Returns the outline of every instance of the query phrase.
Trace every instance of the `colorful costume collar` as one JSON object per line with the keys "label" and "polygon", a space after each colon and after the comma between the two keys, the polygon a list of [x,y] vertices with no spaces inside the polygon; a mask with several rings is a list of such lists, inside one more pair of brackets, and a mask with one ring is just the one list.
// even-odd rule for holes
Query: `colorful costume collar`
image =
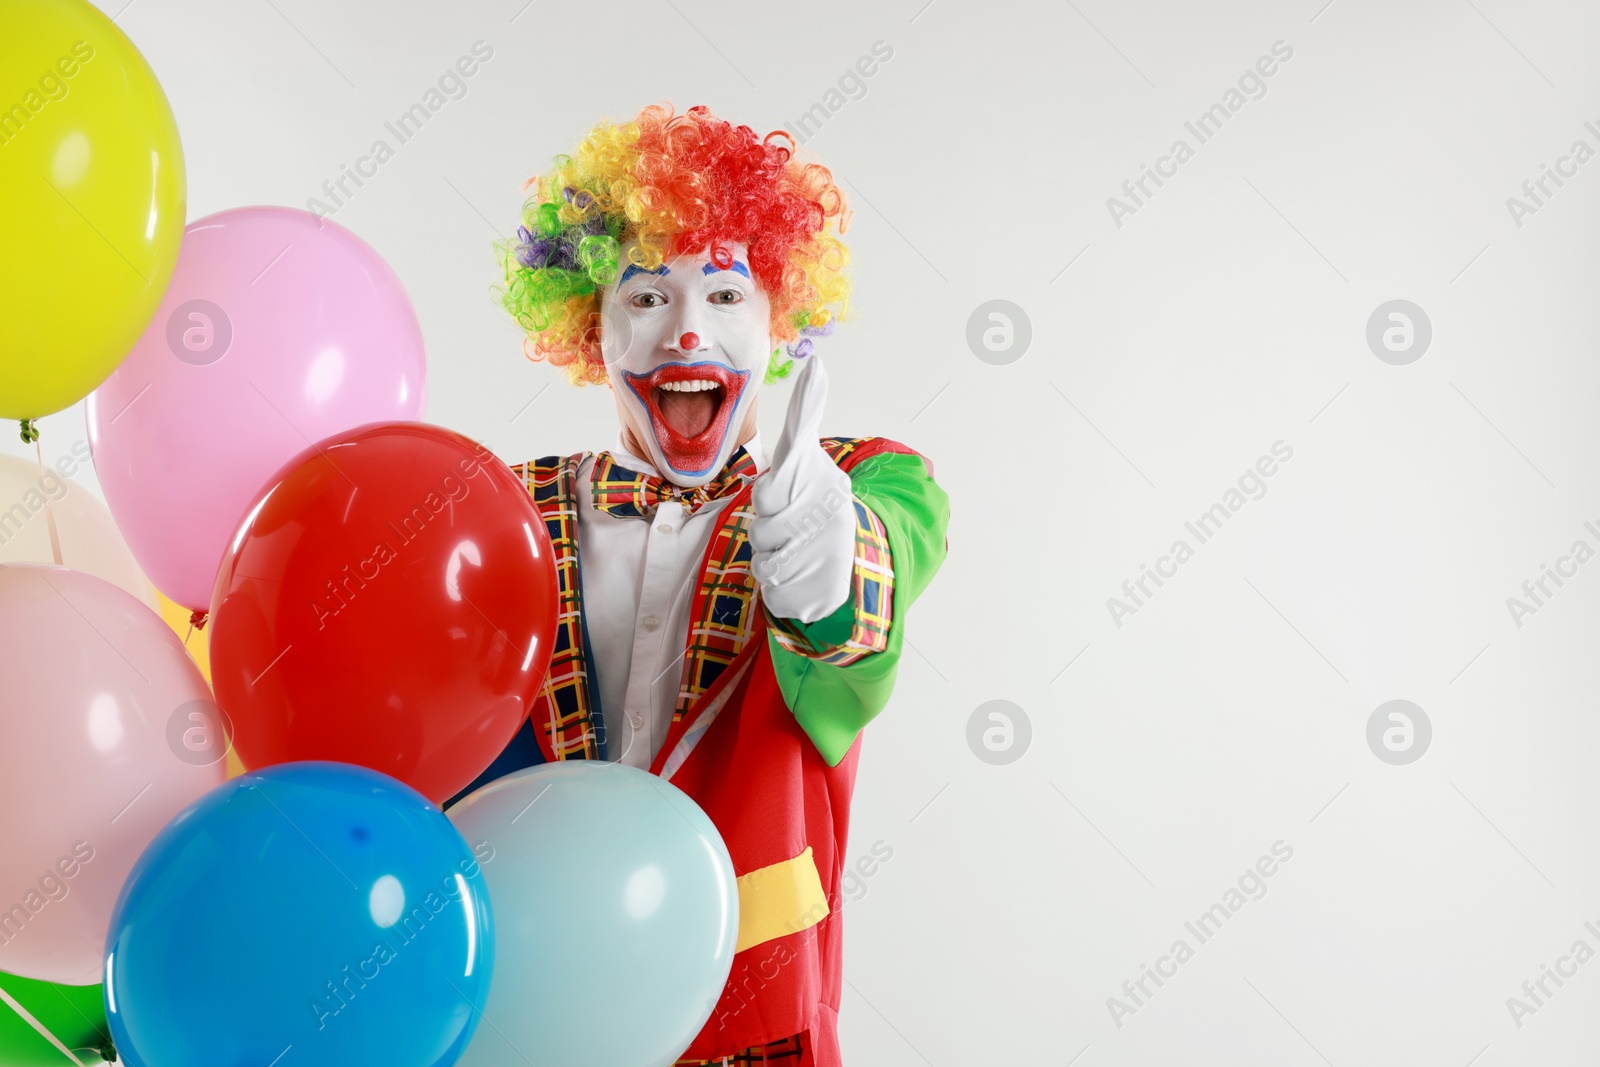
{"label": "colorful costume collar", "polygon": [[630,469],[610,453],[603,452],[598,455],[591,476],[592,501],[595,509],[617,517],[651,518],[662,501],[676,500],[690,516],[711,501],[739,491],[755,479],[757,472],[756,463],[741,445],[717,477],[704,485],[683,488],[657,475]]}

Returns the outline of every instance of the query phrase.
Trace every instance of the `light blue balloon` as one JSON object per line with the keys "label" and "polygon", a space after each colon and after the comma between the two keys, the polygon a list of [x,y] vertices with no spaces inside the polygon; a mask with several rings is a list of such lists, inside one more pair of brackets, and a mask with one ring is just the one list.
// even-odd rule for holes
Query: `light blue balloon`
{"label": "light blue balloon", "polygon": [[496,972],[483,1022],[461,1060],[462,1067],[669,1067],[709,1019],[731,971],[739,924],[736,877],[726,848],[710,817],[683,792],[654,774],[619,764],[576,760],[531,767],[492,782],[452,806],[447,813],[467,840],[479,847],[496,922]]}
{"label": "light blue balloon", "polygon": [[458,1061],[487,1000],[494,960],[493,927],[484,875],[466,841],[438,808],[409,786],[375,771],[342,763],[311,761],[278,765],[228,780],[182,811],[153,839],[133,868],[114,909],[107,947],[104,988],[110,1029],[123,1063],[133,1067],[334,1067],[379,1063],[388,1067],[445,1067]]}

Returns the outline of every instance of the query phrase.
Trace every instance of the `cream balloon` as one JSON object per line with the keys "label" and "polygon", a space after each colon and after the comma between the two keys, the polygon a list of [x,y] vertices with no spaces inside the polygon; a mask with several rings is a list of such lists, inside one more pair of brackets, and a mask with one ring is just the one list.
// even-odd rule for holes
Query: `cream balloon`
{"label": "cream balloon", "polygon": [[176,635],[157,615],[124,591],[94,576],[54,565],[0,564],[0,750],[0,971],[67,985],[87,985],[101,981],[105,940],[116,899],[137,858],[158,832],[179,812],[226,778],[224,722],[204,681]]}
{"label": "cream balloon", "polygon": [[90,459],[87,442],[80,442],[80,447],[41,469],[39,461],[0,455],[0,563],[55,563],[48,524],[54,519],[63,565],[99,577],[125,590],[154,611],[157,607],[156,593],[119,532],[106,506],[85,488],[71,480],[71,475]]}

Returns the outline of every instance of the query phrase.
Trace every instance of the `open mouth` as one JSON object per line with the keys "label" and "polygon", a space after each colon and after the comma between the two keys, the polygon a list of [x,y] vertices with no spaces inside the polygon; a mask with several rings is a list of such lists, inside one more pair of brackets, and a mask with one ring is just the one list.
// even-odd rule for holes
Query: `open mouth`
{"label": "open mouth", "polygon": [[626,381],[648,410],[655,436],[668,463],[676,474],[693,475],[707,473],[716,459],[749,376],[749,371],[737,371],[715,360],[690,363],[667,363],[646,374],[625,373]]}

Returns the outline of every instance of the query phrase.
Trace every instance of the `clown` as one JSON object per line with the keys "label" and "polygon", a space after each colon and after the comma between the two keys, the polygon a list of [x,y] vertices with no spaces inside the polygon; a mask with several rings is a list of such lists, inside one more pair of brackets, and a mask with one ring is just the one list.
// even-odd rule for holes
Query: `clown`
{"label": "clown", "polygon": [[[793,1067],[837,1067],[842,937],[839,895],[861,731],[890,697],[910,609],[944,559],[948,503],[921,454],[883,437],[818,437],[827,381],[815,345],[847,309],[846,200],[824,167],[794,160],[793,140],[780,130],[761,138],[696,106],[684,114],[650,106],[626,124],[599,124],[574,151],[532,182],[517,239],[502,243],[503,304],[526,331],[525,354],[563,368],[572,382],[609,387],[620,427],[611,450],[540,459],[516,466],[549,528],[560,576],[561,619],[548,676],[519,740],[488,777],[528,762],[583,758],[623,762],[664,776],[700,804],[721,831],[739,877],[740,929],[732,972],[721,999],[680,1064],[782,1062]],[[755,423],[760,393],[802,365],[770,463]]]}

